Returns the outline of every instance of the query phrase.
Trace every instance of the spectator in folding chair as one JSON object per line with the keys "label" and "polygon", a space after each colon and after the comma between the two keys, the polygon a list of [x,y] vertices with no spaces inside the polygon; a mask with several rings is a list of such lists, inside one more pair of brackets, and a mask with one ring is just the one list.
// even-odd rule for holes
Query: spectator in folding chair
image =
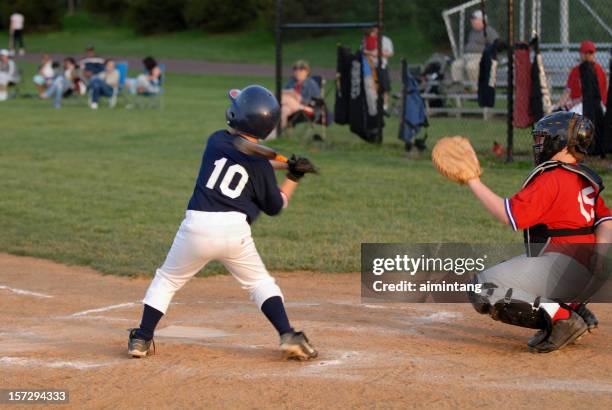
{"label": "spectator in folding chair", "polygon": [[161,91],[162,73],[161,68],[155,59],[151,56],[147,56],[142,61],[144,68],[144,73],[139,75],[137,78],[130,78],[126,79],[126,84],[130,93],[132,94],[145,95],[152,95],[157,94]]}
{"label": "spectator in folding chair", "polygon": [[97,109],[99,100],[101,96],[112,97],[119,86],[120,78],[120,72],[116,69],[114,60],[108,59],[105,63],[105,70],[92,78],[89,84],[90,100],[90,108]]}
{"label": "spectator in folding chair", "polygon": [[53,66],[53,62],[48,54],[43,54],[40,65],[38,68],[36,75],[34,75],[33,80],[37,89],[38,93],[41,94],[50,86],[52,81],[55,76],[55,72]]}
{"label": "spectator in folding chair", "polygon": [[76,62],[73,58],[69,57],[64,59],[63,64],[63,71],[57,73],[50,86],[46,91],[40,94],[41,99],[46,99],[53,98],[53,104],[55,108],[61,108],[61,101],[64,96],[71,93],[74,88],[78,86],[78,79]]}
{"label": "spectator in folding chair", "polygon": [[8,100],[8,86],[18,84],[20,81],[20,75],[16,65],[14,61],[10,58],[10,54],[8,50],[2,49],[0,52],[0,101]]}
{"label": "spectator in folding chair", "polygon": [[285,129],[288,123],[289,117],[299,112],[302,112],[309,117],[313,117],[315,113],[315,109],[311,104],[313,100],[321,96],[321,86],[310,75],[310,66],[305,60],[298,60],[293,66],[293,75],[286,85],[283,91],[281,101],[281,127]]}
{"label": "spectator in folding chair", "polygon": [[81,77],[85,82],[89,82],[91,78],[103,72],[106,64],[105,60],[97,55],[95,49],[94,45],[88,45],[85,51],[86,55],[85,57],[79,61],[79,68],[81,73]]}

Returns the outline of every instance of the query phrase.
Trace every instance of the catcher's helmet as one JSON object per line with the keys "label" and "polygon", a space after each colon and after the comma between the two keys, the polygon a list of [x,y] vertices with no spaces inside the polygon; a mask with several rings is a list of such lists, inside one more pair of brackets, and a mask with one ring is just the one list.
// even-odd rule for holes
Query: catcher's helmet
{"label": "catcher's helmet", "polygon": [[251,85],[241,90],[233,89],[228,92],[231,103],[226,112],[227,124],[234,129],[243,134],[260,139],[265,139],[276,126],[280,118],[280,107],[276,99],[272,93],[264,87],[257,85]]}
{"label": "catcher's helmet", "polygon": [[534,141],[533,149],[535,164],[538,165],[549,160],[557,153],[567,146],[570,152],[586,155],[593,138],[594,131],[594,127],[591,121],[579,114],[568,112],[556,112],[543,118],[536,123],[533,129],[532,134]]}

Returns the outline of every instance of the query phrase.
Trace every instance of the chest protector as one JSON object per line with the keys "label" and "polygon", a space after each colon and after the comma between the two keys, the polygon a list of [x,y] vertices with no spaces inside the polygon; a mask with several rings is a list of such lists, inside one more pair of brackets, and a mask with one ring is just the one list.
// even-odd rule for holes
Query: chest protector
{"label": "chest protector", "polygon": [[[527,256],[532,257],[538,256],[552,237],[589,235],[594,233],[596,216],[592,223],[579,228],[566,228],[550,229],[544,224],[535,225],[524,230],[524,239],[526,248]],[[562,168],[570,172],[576,173],[585,179],[595,189],[595,204],[599,195],[604,188],[603,182],[601,178],[597,173],[586,166],[581,164],[571,164],[553,160],[544,162],[535,168],[525,181],[522,188],[526,187],[540,175],[548,171],[558,168]]]}

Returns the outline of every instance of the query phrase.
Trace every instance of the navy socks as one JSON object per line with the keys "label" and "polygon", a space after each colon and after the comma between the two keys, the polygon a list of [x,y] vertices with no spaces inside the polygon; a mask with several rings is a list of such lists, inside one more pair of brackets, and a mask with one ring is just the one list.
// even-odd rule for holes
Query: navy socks
{"label": "navy socks", "polygon": [[[261,309],[265,316],[272,324],[280,335],[293,331],[286,313],[281,296],[275,296],[266,300],[262,305]],[[163,316],[163,313],[150,306],[145,303],[140,328],[135,332],[138,337],[148,341],[152,339],[157,325]]]}
{"label": "navy socks", "polygon": [[280,335],[294,331],[290,324],[284,306],[281,296],[275,296],[266,300],[263,304],[261,308],[262,311],[266,317],[273,325]]}
{"label": "navy socks", "polygon": [[136,332],[137,336],[147,341],[153,338],[155,328],[162,317],[163,313],[150,306],[145,304],[144,307],[143,314],[141,322],[140,327]]}

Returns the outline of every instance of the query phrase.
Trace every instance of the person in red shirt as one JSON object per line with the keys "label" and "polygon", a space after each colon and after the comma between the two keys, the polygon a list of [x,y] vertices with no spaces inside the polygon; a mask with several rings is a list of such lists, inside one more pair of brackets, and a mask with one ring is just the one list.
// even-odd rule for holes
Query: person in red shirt
{"label": "person in red shirt", "polygon": [[540,330],[527,342],[531,351],[545,353],[560,349],[574,342],[588,330],[593,330],[598,324],[597,319],[584,303],[584,291],[592,295],[593,266],[612,239],[612,213],[599,195],[603,185],[599,176],[581,163],[593,138],[593,123],[583,116],[568,112],[556,112],[542,119],[534,126],[534,155],[536,167],[525,182],[522,189],[512,197],[504,199],[493,192],[478,178],[468,180],[467,185],[487,210],[503,223],[509,225],[515,230],[524,229],[527,253],[510,259],[480,273],[474,278],[487,291],[480,294],[469,294],[476,311],[506,323]]}
{"label": "person in red shirt", "polygon": [[[582,89],[579,64],[571,70],[567,81],[566,88],[559,100],[557,106],[563,109],[570,110],[582,102]],[[599,90],[602,100],[603,105],[607,105],[607,94],[608,88],[606,74],[603,68],[595,60],[596,47],[593,42],[588,40],[582,42],[579,50],[581,63],[588,61],[592,63],[598,80]]]}

